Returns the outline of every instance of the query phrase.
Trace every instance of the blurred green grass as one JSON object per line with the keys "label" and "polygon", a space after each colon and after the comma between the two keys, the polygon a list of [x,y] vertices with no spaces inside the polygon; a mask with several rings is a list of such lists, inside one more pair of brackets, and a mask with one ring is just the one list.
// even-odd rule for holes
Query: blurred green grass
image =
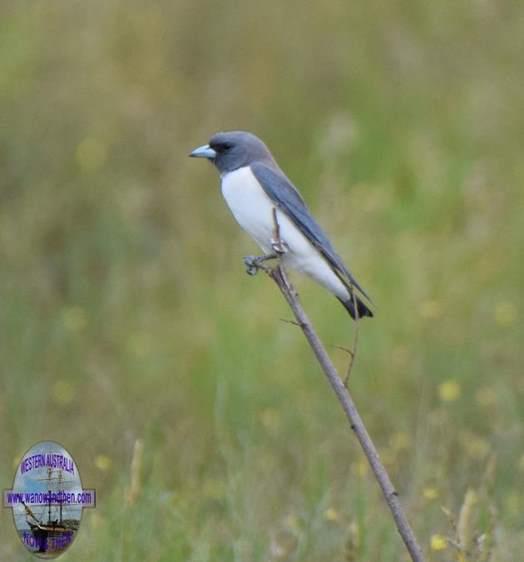
{"label": "blurred green grass", "polygon": [[[493,561],[515,561],[523,547],[524,482],[522,340],[524,131],[523,10],[521,3],[456,2],[280,3],[88,2],[34,3],[6,1],[0,7],[0,292],[0,476],[4,487],[11,485],[16,459],[38,439],[58,439],[75,455],[85,486],[98,488],[98,509],[86,513],[77,542],[62,559],[148,561],[402,560],[406,557],[372,477],[299,331],[279,320],[290,314],[269,280],[244,276],[240,257],[253,251],[253,244],[238,230],[221,199],[215,172],[185,156],[218,129],[251,129],[265,139],[378,306],[376,320],[363,323],[358,361],[352,382],[354,397],[400,492],[419,537],[433,561],[454,559],[452,546],[440,551],[435,535],[454,535],[441,505],[458,515],[468,486],[477,491],[474,530],[495,537]],[[340,369],[347,359],[336,347],[350,342],[352,326],[339,304],[309,282],[297,280],[303,300]],[[0,514],[0,559],[27,560],[6,510]],[[133,445],[143,438],[144,454],[140,496],[130,505],[126,501]],[[491,460],[496,459],[496,475],[487,477]]]}

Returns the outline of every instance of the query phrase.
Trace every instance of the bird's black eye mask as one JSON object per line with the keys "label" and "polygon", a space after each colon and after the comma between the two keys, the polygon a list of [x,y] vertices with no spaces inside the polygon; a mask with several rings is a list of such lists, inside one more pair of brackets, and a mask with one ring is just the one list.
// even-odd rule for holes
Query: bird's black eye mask
{"label": "bird's black eye mask", "polygon": [[210,143],[210,147],[218,153],[222,153],[226,152],[232,148],[233,147],[232,143],[226,142],[218,142],[220,143],[214,142],[216,143]]}

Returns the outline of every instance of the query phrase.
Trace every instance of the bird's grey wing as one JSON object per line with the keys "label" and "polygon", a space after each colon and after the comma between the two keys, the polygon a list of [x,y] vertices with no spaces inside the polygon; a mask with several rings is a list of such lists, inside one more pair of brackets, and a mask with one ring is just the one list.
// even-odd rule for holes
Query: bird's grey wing
{"label": "bird's grey wing", "polygon": [[252,172],[266,193],[275,204],[286,213],[286,214],[306,237],[318,250],[330,265],[339,277],[349,288],[354,287],[360,291],[370,302],[370,298],[358,283],[335,251],[327,236],[312,216],[298,191],[281,170],[268,165],[262,162],[253,162],[251,166]]}

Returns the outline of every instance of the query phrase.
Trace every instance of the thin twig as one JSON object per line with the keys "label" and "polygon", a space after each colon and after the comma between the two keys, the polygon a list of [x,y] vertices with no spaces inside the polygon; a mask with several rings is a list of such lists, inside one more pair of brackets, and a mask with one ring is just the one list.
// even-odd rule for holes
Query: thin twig
{"label": "thin twig", "polygon": [[355,363],[357,352],[359,337],[359,331],[358,310],[356,314],[353,339],[352,348],[350,354],[350,358],[344,381],[344,385],[347,389],[348,385],[350,376]]}
{"label": "thin twig", "polygon": [[330,384],[334,391],[359,442],[379,484],[392,515],[397,529],[403,540],[413,562],[423,562],[424,558],[412,529],[403,511],[398,495],[380,458],[377,450],[369,435],[347,388],[343,383],[331,360],[300,303],[298,296],[294,288],[290,283],[283,268],[280,264],[268,274],[277,285],[288,303],[294,315]]}
{"label": "thin twig", "polygon": [[284,323],[290,324],[299,327],[301,327],[299,323],[293,320],[282,318],[279,319],[279,320]]}
{"label": "thin twig", "polygon": [[332,346],[336,349],[338,349],[346,353],[351,357],[353,354],[353,350],[345,347],[344,346],[334,345]]}

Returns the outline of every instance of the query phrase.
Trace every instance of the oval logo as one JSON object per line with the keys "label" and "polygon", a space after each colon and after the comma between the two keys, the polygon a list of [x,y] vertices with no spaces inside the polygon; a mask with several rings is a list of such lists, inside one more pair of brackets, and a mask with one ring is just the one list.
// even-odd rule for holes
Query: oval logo
{"label": "oval logo", "polygon": [[12,490],[5,490],[4,495],[4,506],[12,508],[14,524],[22,544],[33,554],[39,557],[49,559],[59,556],[72,544],[79,529],[82,516],[82,509],[86,507],[94,507],[96,499],[95,490],[83,490],[80,474],[74,459],[64,447],[54,441],[43,441],[34,445],[23,455],[16,472]]}

